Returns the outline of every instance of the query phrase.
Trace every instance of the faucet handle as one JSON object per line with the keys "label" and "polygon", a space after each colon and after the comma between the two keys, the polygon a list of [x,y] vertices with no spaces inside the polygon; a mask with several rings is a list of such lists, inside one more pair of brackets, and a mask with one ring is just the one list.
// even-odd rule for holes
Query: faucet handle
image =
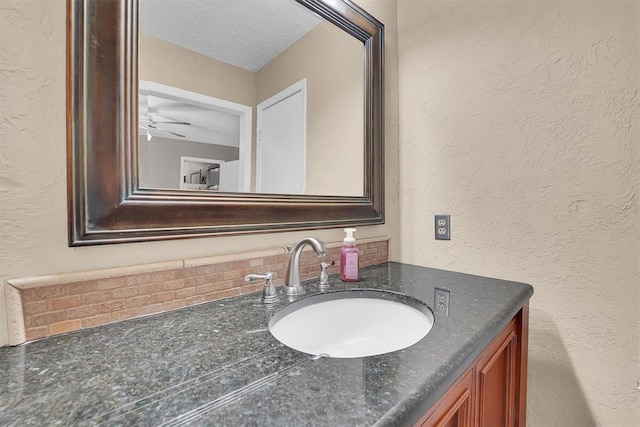
{"label": "faucet handle", "polygon": [[329,285],[329,278],[328,274],[326,270],[328,267],[336,265],[335,264],[335,260],[330,261],[329,263],[325,262],[321,262],[320,265],[321,269],[320,274],[318,278],[318,283],[321,289]]}
{"label": "faucet handle", "polygon": [[265,281],[265,286],[261,297],[260,302],[266,304],[270,304],[276,302],[278,299],[278,297],[276,289],[272,282],[273,278],[273,272],[268,272],[262,275],[256,274],[250,274],[244,277],[245,282],[249,282],[257,280],[264,279]]}

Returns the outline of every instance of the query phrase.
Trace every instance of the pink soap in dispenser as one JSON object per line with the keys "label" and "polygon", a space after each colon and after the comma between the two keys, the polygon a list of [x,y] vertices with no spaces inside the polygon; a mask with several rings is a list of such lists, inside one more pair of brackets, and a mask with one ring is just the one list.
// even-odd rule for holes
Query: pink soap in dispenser
{"label": "pink soap in dispenser", "polygon": [[344,231],[347,234],[343,241],[343,245],[340,251],[340,272],[341,280],[347,282],[354,282],[359,280],[359,250],[355,245],[356,241],[352,234],[357,230],[354,228],[345,228]]}

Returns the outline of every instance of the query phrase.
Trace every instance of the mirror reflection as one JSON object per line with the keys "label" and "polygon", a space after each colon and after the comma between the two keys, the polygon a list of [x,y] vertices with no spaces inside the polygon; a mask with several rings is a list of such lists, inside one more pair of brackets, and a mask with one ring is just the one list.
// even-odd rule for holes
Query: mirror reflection
{"label": "mirror reflection", "polygon": [[139,37],[139,179],[141,187],[233,192],[255,192],[272,194],[362,196],[364,184],[364,50],[362,42],[292,0],[140,0]]}

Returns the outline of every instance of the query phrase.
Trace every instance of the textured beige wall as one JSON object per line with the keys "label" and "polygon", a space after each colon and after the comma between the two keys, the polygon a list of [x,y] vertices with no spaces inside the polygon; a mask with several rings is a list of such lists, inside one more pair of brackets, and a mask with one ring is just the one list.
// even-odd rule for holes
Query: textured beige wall
{"label": "textured beige wall", "polygon": [[[35,1],[3,0],[0,4],[0,176],[0,283],[12,278],[122,266],[143,263],[265,249],[293,243],[304,236],[313,235],[327,241],[338,241],[344,235],[340,229],[194,239],[165,242],[127,244],[71,248],[67,244],[65,112],[65,0],[39,0]],[[392,197],[387,213],[387,225],[360,227],[357,234],[360,238],[384,235],[392,236],[391,250],[393,254],[397,220],[397,197],[397,166],[397,96],[393,94],[387,100],[387,144],[389,181],[386,190]],[[365,0],[360,3],[365,7],[371,3],[370,10],[384,22],[390,22],[389,31],[394,34],[395,2]],[[7,343],[4,297],[0,292],[0,345]],[[388,58],[392,61],[387,82],[393,91],[397,86],[395,67],[395,49],[392,43]]]}
{"label": "textured beige wall", "polygon": [[[576,2],[464,2],[399,0],[402,151],[398,149],[398,87],[395,0],[359,0],[361,5],[386,24],[386,109],[387,225],[359,229],[359,236],[395,235],[400,223],[398,205],[402,208],[401,249],[396,238],[391,240],[391,256],[402,261],[531,282],[536,289],[531,309],[529,426],[563,425],[637,426],[639,280],[638,143],[638,92],[639,18],[637,1]],[[341,237],[341,230],[332,230],[75,248],[67,248],[65,160],[65,1],[2,1],[0,7],[0,283],[8,278],[83,270],[266,248],[288,244],[309,233],[331,241]],[[436,212],[452,213],[453,241],[434,242],[431,215]],[[0,301],[0,344],[6,343],[4,303]]]}
{"label": "textured beige wall", "polygon": [[[528,282],[535,286],[530,322],[529,426],[637,426],[640,419],[639,402],[639,230],[638,186],[640,174],[639,139],[639,1],[456,1],[398,0],[400,109],[400,261]],[[452,241],[433,240],[433,213],[451,213]]]}
{"label": "textured beige wall", "polygon": [[256,105],[304,78],[307,82],[307,125],[305,194],[312,194],[359,196],[363,195],[363,184],[364,92],[364,75],[363,71],[364,53],[364,44],[329,22],[322,22],[275,58],[256,73]]}
{"label": "textured beige wall", "polygon": [[150,36],[141,35],[139,41],[139,79],[156,82],[186,90],[242,104],[248,106],[255,106],[255,74],[251,72],[214,59],[198,53]]}

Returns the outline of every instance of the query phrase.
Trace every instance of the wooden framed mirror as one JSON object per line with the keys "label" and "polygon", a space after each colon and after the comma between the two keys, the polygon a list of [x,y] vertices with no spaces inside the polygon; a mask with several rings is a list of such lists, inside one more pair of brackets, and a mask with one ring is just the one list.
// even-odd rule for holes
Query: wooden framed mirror
{"label": "wooden framed mirror", "polygon": [[[288,0],[304,7],[362,43],[364,63],[362,170],[362,194],[353,196],[338,195],[290,194],[213,191],[151,187],[141,182],[140,175],[138,49],[139,0],[67,0],[67,113],[69,246],[75,246],[235,234],[286,231],[384,223],[383,82],[383,25],[348,0]],[[332,164],[324,164],[324,174],[332,175]],[[339,68],[334,77],[339,81],[341,77]]]}

